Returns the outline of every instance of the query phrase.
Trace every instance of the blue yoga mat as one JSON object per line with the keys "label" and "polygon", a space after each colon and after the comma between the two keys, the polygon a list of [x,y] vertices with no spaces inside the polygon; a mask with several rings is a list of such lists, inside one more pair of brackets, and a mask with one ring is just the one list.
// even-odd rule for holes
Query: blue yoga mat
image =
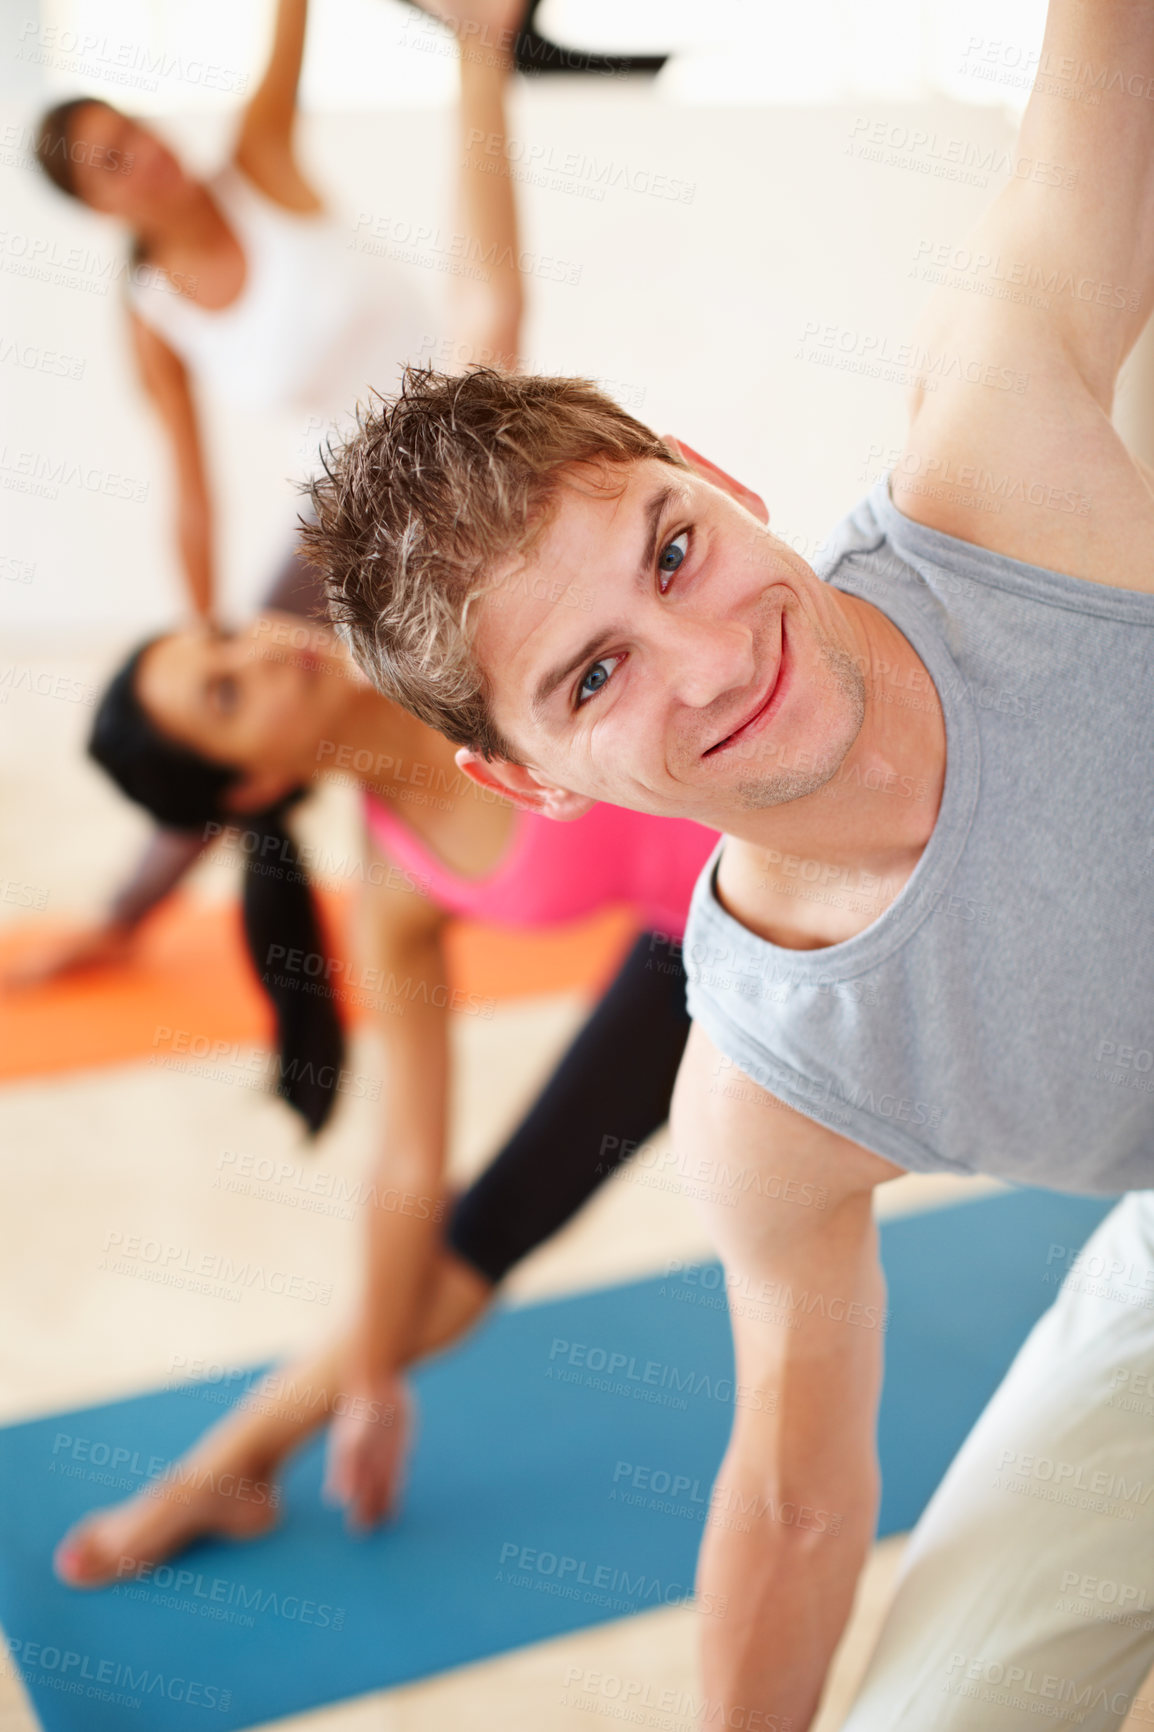
{"label": "blue yoga mat", "polygon": [[[50,1569],[51,1550],[66,1526],[88,1510],[123,1496],[187,1446],[221,1411],[221,1385],[195,1385],[0,1429],[0,1619],[46,1732],[182,1732],[250,1726],[683,1598],[689,1593],[710,1489],[734,1413],[732,1362],[721,1275],[716,1265],[700,1265],[638,1282],[501,1312],[471,1342],[417,1374],[420,1433],[401,1519],[368,1538],[351,1538],[320,1500],[321,1441],[296,1458],[286,1478],[283,1525],[257,1543],[203,1543],[151,1578],[84,1594],[59,1586]],[[881,1532],[909,1528],[1035,1319],[1054,1297],[1052,1245],[1079,1246],[1110,1207],[1108,1202],[1020,1191],[897,1220],[881,1230],[890,1306],[880,1439],[884,1481]]]}

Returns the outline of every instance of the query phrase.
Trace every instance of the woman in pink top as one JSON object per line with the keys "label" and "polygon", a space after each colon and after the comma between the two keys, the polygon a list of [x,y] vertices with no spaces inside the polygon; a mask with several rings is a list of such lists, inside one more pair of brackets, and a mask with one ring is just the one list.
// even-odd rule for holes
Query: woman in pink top
{"label": "woman in pink top", "polygon": [[[340,1088],[342,1044],[329,981],[343,974],[327,962],[307,880],[284,820],[288,807],[325,771],[354,776],[363,790],[372,859],[365,876],[368,947],[350,983],[361,1001],[370,1000],[387,1053],[381,1133],[369,1205],[365,1288],[353,1328],[319,1358],[265,1381],[147,1493],[82,1520],[57,1550],[57,1571],[74,1586],[96,1586],[123,1575],[125,1558],[156,1563],[205,1531],[262,1532],[276,1516],[270,1484],[287,1452],[331,1418],[327,1483],[357,1526],[378,1521],[395,1499],[406,1428],[405,1364],[453,1338],[482,1310],[507,1268],[566,1221],[618,1162],[664,1120],[688,1028],[678,944],[695,880],[717,838],[697,825],[600,806],[570,825],[516,810],[460,776],[451,744],[389,702],[362,680],[331,631],[270,611],[233,637],[186,629],[142,646],[114,678],[97,713],[90,749],[126,792],[168,827],[217,835],[232,824],[246,858],[245,927],[255,968],[276,1008],[282,1093],[315,1131],[324,1123]],[[647,931],[519,1130],[473,1187],[454,1202],[442,1193],[449,1083],[448,1010],[455,1001],[442,946],[446,925],[458,915],[532,929],[556,926],[625,902]],[[264,1493],[244,1502],[214,1491],[223,1474],[245,1476]]]}

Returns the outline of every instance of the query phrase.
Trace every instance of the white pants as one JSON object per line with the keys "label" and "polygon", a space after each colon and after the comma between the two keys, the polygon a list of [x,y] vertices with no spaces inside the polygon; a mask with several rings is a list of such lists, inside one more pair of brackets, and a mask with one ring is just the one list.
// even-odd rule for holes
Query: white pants
{"label": "white pants", "polygon": [[1131,1711],[1154,1727],[1154,1701],[1135,1701],[1154,1659],[1154,1193],[1141,1191],[1118,1203],[1073,1262],[1056,1246],[1038,1279],[1062,1280],[1055,1302],[1034,1328],[913,1532],[894,1602],[843,1732],[1002,1732],[1050,1724],[1117,1731]]}

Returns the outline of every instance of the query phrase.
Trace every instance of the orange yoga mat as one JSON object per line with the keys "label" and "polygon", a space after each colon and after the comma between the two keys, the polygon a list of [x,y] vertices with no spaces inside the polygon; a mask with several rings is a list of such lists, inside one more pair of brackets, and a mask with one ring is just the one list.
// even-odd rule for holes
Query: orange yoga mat
{"label": "orange yoga mat", "polygon": [[[265,1043],[272,1031],[268,1009],[244,956],[238,904],[207,905],[178,894],[151,917],[128,964],[83,973],[33,988],[0,988],[0,1078],[11,1080],[125,1062],[147,1056],[179,1030],[214,1041]],[[449,928],[448,947],[453,984],[466,993],[496,1000],[567,990],[599,991],[609,980],[638,926],[630,910],[614,909],[561,929],[521,933],[461,921]],[[16,926],[0,937],[0,973],[20,955],[39,948],[54,930],[46,922]],[[335,954],[346,955],[353,896],[330,893],[323,896]],[[353,1008],[354,1018],[370,1014]]]}

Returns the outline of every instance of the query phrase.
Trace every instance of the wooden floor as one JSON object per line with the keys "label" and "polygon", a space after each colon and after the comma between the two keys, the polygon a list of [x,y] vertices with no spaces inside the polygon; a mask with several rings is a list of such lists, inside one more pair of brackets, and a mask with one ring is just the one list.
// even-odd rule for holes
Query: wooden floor
{"label": "wooden floor", "polygon": [[[20,1321],[0,1337],[0,1422],[140,1392],[165,1381],[185,1356],[241,1362],[296,1351],[321,1340],[353,1298],[357,1223],[277,1206],[215,1187],[221,1152],[241,1150],[299,1161],[351,1178],[363,1171],[374,1143],[372,1103],[353,1100],[317,1155],[302,1157],[289,1116],[277,1103],[252,1091],[140,1063],[6,1085],[0,1095],[0,1314]],[[691,1610],[676,1606],[574,1634],[417,1683],[278,1723],[311,1732],[442,1732],[573,1732],[590,1724],[589,1698],[578,1688],[582,1674],[614,1672],[692,1693],[696,1684]],[[51,873],[53,914],[86,907],[132,847],[139,828],[133,815],[107,794],[71,746],[77,719],[50,705],[47,724],[5,731],[0,782],[20,785],[24,821],[6,837],[11,874],[33,883]],[[525,1301],[653,1272],[669,1258],[711,1254],[689,1200],[647,1183],[643,1161],[613,1179],[572,1225],[510,1277],[509,1297]],[[460,1081],[455,1102],[452,1161],[461,1178],[478,1168],[518,1116],[586,1011],[579,996],[565,994],[499,1006],[491,1021],[460,1015],[452,1028]],[[334,1284],[334,1303],[323,1310],[250,1290],[241,1304],[136,1284],[99,1270],[99,1248],[109,1231],[162,1232],[237,1257],[269,1257]],[[821,1726],[832,1729],[884,1609],[901,1541],[880,1546],[866,1573]],[[885,1189],[885,1211],[942,1204],[977,1187],[908,1177]],[[10,1661],[0,1665],[0,1732],[33,1732],[36,1725]],[[355,845],[355,813],[339,789],[316,801],[307,823]],[[194,887],[206,898],[233,892],[226,869],[210,865]],[[78,656],[66,666],[79,679],[93,676],[101,658]],[[353,1065],[372,1064],[371,1035],[359,1034]]]}

